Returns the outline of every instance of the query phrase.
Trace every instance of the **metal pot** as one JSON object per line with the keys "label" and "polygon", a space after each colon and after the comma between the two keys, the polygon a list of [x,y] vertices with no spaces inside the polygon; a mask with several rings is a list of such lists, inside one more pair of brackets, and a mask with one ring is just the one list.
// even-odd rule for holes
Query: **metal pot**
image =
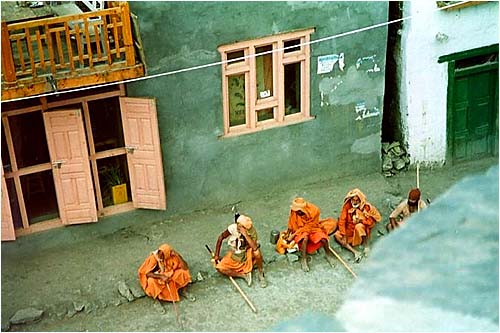
{"label": "metal pot", "polygon": [[270,241],[272,244],[276,244],[279,238],[279,231],[274,229],[272,231],[271,229],[270,236]]}

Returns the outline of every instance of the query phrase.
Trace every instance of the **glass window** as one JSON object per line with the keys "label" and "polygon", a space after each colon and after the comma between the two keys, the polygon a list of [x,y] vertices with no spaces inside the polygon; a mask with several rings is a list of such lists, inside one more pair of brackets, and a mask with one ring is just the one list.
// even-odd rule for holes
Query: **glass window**
{"label": "glass window", "polygon": [[18,169],[44,163],[50,162],[50,158],[47,143],[42,113],[38,111],[14,116],[9,116],[9,124],[11,132]]}
{"label": "glass window", "polygon": [[272,119],[274,118],[274,113],[273,108],[269,108],[269,109],[258,110],[257,113],[257,119],[258,121],[262,121]]}
{"label": "glass window", "polygon": [[58,218],[59,214],[53,178],[52,170],[46,170],[48,171],[39,172],[22,176],[20,178],[28,219],[30,225],[39,222],[51,219]]}
{"label": "glass window", "polygon": [[[127,161],[126,155],[117,156],[100,159],[97,162],[99,183],[104,207],[131,201],[131,195]],[[119,186],[126,184],[124,189]]]}
{"label": "glass window", "polygon": [[285,96],[285,115],[295,114],[301,112],[301,74],[300,76],[301,67],[300,63],[289,64],[284,66]]}
{"label": "glass window", "polygon": [[18,201],[16,188],[14,183],[14,179],[10,178],[11,179],[6,179],[7,192],[8,192],[9,199],[14,226],[15,230],[23,227],[22,218],[20,212],[19,202]]}
{"label": "glass window", "polygon": [[110,98],[92,101],[88,102],[89,113],[95,150],[97,152],[122,147],[124,147],[124,141],[120,109],[119,98],[117,97]]}
{"label": "glass window", "polygon": [[[269,36],[253,40],[248,40],[220,46],[218,49],[223,59],[235,58],[244,54],[254,53],[253,61],[245,62],[245,66],[222,66],[223,90],[224,101],[223,105],[224,135],[238,135],[255,131],[264,128],[258,124],[264,121],[266,129],[312,119],[309,109],[309,75],[303,75],[310,71],[310,50],[309,45],[310,35],[315,29],[305,29],[297,31]],[[289,47],[286,52],[281,52],[282,46]]]}
{"label": "glass window", "polygon": [[[227,53],[227,57],[228,63],[229,65],[237,63],[240,63],[245,61],[245,59],[236,60],[234,59],[243,58],[244,56],[244,50],[238,50],[240,51],[229,52]],[[230,61],[233,60],[235,61]]]}
{"label": "glass window", "polygon": [[300,39],[293,39],[295,40],[285,41],[284,44],[284,48],[285,48],[284,52],[287,53],[291,52],[300,51]]}
{"label": "glass window", "polygon": [[[267,54],[257,55],[256,58],[256,74],[257,78],[256,82],[257,96],[258,99],[266,98],[272,96],[273,96],[273,53],[265,53]],[[272,51],[273,49],[271,44],[266,46],[258,47],[255,50],[256,54],[259,54]]]}
{"label": "glass window", "polygon": [[228,76],[229,109],[229,120],[230,126],[235,126],[245,124],[246,120],[245,97],[245,74],[239,74],[239,75]]}
{"label": "glass window", "polygon": [[3,130],[3,126],[2,124],[1,139],[1,149],[2,162],[5,174],[6,173],[12,171],[12,168],[9,154],[5,135],[5,131]]}

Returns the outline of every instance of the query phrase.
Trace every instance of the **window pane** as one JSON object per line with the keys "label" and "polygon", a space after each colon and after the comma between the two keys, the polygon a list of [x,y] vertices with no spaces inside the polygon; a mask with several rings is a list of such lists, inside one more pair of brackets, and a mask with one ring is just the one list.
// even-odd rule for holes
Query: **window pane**
{"label": "window pane", "polygon": [[245,74],[238,74],[240,75],[229,76],[228,78],[229,110],[229,120],[230,126],[233,126],[245,124],[245,118],[246,114],[245,109]]}
{"label": "window pane", "polygon": [[1,148],[2,162],[4,170],[4,172],[8,172],[12,171],[12,167],[6,141],[5,132],[2,125],[1,138],[2,142],[1,143]]}
{"label": "window pane", "polygon": [[92,101],[88,103],[90,118],[95,149],[96,152],[112,149],[120,147],[124,147],[124,141],[120,109],[119,98],[117,97],[110,98]]}
{"label": "window pane", "polygon": [[[300,49],[300,39],[296,39],[296,40],[285,41],[284,44],[285,49],[284,52],[285,53],[293,52],[301,50]],[[292,47],[295,46],[297,47]]]}
{"label": "window pane", "polygon": [[16,187],[15,189],[14,179],[10,178],[11,179],[6,179],[7,191],[8,193],[11,210],[14,226],[15,230],[23,227],[21,213],[20,215],[20,210],[18,201]]}
{"label": "window pane", "polygon": [[19,169],[21,168],[49,162],[50,161],[43,120],[42,113],[37,111],[9,117],[9,123],[13,142],[17,165]]}
{"label": "window pane", "polygon": [[301,70],[301,63],[292,63],[284,66],[285,71],[284,75],[285,97],[285,115],[288,115],[301,112],[301,78],[300,74]]}
{"label": "window pane", "polygon": [[21,176],[20,179],[29,223],[31,224],[59,217],[59,214],[53,178],[52,170],[48,170],[42,172]]}
{"label": "window pane", "polygon": [[[257,87],[256,85],[258,99],[265,98],[273,96],[273,53],[268,53],[256,57],[256,75]],[[267,46],[259,47],[255,50],[256,54],[264,52],[272,51],[272,44]]]}
{"label": "window pane", "polygon": [[262,121],[275,118],[274,117],[273,108],[269,108],[269,109],[258,110],[257,113],[257,119],[258,121]]}
{"label": "window pane", "polygon": [[[116,156],[97,160],[98,173],[99,181],[103,203],[103,206],[106,207],[111,205],[123,203],[131,200],[130,182],[129,180],[128,167],[126,155]],[[113,187],[121,185],[126,183],[126,190],[124,191],[119,188],[115,188]]]}
{"label": "window pane", "polygon": [[[227,55],[227,59],[228,61],[244,57],[244,50],[239,50],[241,51],[228,52]],[[241,60],[237,60],[229,62],[227,63],[230,64],[231,64],[243,62],[246,60],[244,59],[239,59]]]}

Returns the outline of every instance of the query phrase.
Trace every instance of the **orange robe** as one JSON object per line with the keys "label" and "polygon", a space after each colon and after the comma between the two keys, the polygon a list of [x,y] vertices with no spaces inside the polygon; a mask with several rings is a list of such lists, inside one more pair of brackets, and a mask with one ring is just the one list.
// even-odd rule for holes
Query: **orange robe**
{"label": "orange robe", "polygon": [[234,255],[233,251],[228,251],[222,259],[221,259],[216,266],[217,269],[226,270],[230,270],[236,273],[245,274],[252,271],[255,260],[253,256],[253,251],[251,247],[247,247],[245,255],[238,259]]}
{"label": "orange robe", "polygon": [[[340,238],[346,235],[348,243],[353,246],[361,244],[363,235],[364,236],[370,237],[372,227],[374,227],[375,223],[381,220],[381,216],[377,209],[369,203],[365,203],[362,209],[354,209],[351,204],[350,200],[346,200],[344,204],[338,222],[338,230],[335,234]],[[354,213],[362,217],[361,222],[355,224],[353,218]]]}
{"label": "orange robe", "polygon": [[178,290],[184,287],[191,282],[190,270],[181,268],[181,261],[177,254],[171,252],[171,247],[166,244],[159,247],[158,249],[164,253],[164,262],[165,270],[162,274],[167,274],[172,271],[173,273],[170,279],[166,284],[163,280],[145,276],[150,272],[155,273],[159,273],[159,265],[154,255],[150,254],[145,260],[138,270],[138,274],[141,285],[147,295],[151,297],[166,301],[180,301]]}
{"label": "orange robe", "polygon": [[[256,261],[253,252],[252,248],[248,246],[248,247],[244,253],[236,254],[233,250],[229,250],[219,262],[216,266],[217,269],[226,270],[230,270],[236,273],[245,274],[252,271],[254,265]],[[258,243],[258,235],[256,230],[253,224],[250,229],[246,230],[251,239],[257,243]]]}
{"label": "orange robe", "polygon": [[288,223],[288,229],[294,233],[294,241],[302,248],[301,242],[306,238],[308,239],[306,249],[307,253],[313,253],[322,246],[321,240],[324,239],[328,240],[329,239],[328,235],[336,229],[337,223],[336,219],[330,218],[324,219],[320,221],[320,211],[318,207],[311,203],[307,202],[304,209],[305,216],[299,216],[296,211],[291,210]]}

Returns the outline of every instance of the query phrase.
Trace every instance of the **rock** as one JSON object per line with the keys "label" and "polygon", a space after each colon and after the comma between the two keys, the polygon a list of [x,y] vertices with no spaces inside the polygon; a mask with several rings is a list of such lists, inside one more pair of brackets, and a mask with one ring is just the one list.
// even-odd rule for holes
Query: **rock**
{"label": "rock", "polygon": [[85,304],[83,302],[79,301],[80,302],[74,301],[73,304],[73,306],[76,312],[80,312],[81,311],[85,308]]}
{"label": "rock", "polygon": [[124,281],[119,281],[117,287],[119,292],[121,296],[125,297],[129,302],[133,301],[135,299],[132,293],[127,285]]}
{"label": "rock", "polygon": [[389,149],[389,143],[385,142],[386,143],[382,143],[382,149],[384,153],[387,153]]}
{"label": "rock", "polygon": [[392,149],[396,147],[399,147],[400,145],[400,143],[398,142],[394,142],[390,144],[389,143],[388,150]]}
{"label": "rock", "polygon": [[70,308],[67,312],[66,316],[69,318],[72,318],[77,312],[74,308]]}
{"label": "rock", "polygon": [[402,170],[406,165],[405,161],[402,159],[400,158],[395,160],[394,159],[393,164],[397,171],[398,170]]}
{"label": "rock", "polygon": [[88,314],[95,310],[96,309],[96,305],[92,304],[94,303],[87,302],[85,305],[85,313]]}
{"label": "rock", "polygon": [[116,306],[120,306],[122,303],[122,298],[117,298],[112,301],[113,302],[112,304]]}
{"label": "rock", "polygon": [[286,255],[287,258],[289,263],[291,263],[295,262],[299,260],[299,256],[296,254],[290,254],[290,253]]}
{"label": "rock", "polygon": [[202,272],[198,272],[197,275],[196,280],[200,282],[204,280],[204,278],[202,274],[200,273]]}
{"label": "rock", "polygon": [[10,324],[19,324],[30,323],[36,321],[40,319],[44,311],[42,310],[37,309],[33,308],[25,308],[27,309],[22,309],[16,312],[13,317],[9,320]]}
{"label": "rock", "polygon": [[382,170],[385,171],[390,171],[392,169],[393,165],[392,160],[388,157],[384,157],[383,159]]}
{"label": "rock", "polygon": [[140,286],[138,282],[128,285],[133,296],[137,299],[137,298],[141,298],[145,296],[145,293],[141,286]]}

